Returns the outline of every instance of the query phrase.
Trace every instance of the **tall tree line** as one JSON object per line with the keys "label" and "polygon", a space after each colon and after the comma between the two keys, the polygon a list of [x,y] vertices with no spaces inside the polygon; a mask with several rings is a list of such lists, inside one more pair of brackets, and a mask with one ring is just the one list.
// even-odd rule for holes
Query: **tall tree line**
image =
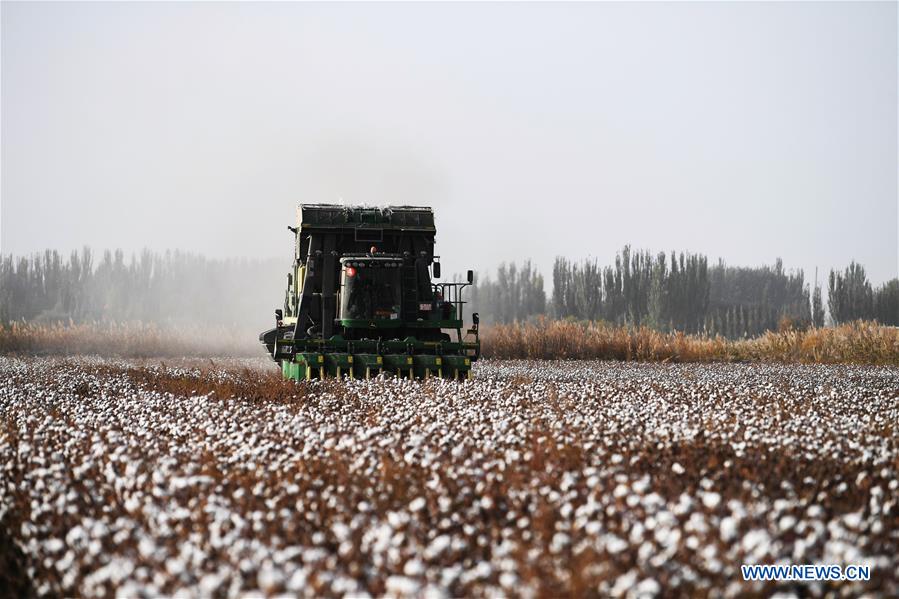
{"label": "tall tree line", "polygon": [[[466,312],[479,311],[485,323],[524,321],[539,316],[608,322],[617,325],[644,325],[665,331],[703,332],[734,337],[758,334],[786,323],[825,325],[825,303],[820,286],[810,289],[801,272],[786,272],[780,259],[773,266],[737,267],[718,262],[710,267],[706,256],[684,252],[654,254],[625,246],[610,265],[602,265],[595,259],[576,261],[560,257],[555,260],[552,272],[553,295],[547,299],[544,277],[530,262],[501,264],[494,277],[478,274],[466,298],[470,302]],[[270,322],[272,309],[281,305],[286,267],[280,260],[216,260],[182,252],[143,252],[126,257],[121,250],[103,252],[99,257],[86,248],[66,256],[51,250],[25,257],[0,256],[0,325],[14,321],[101,321],[190,322],[264,326]],[[872,287],[862,266],[854,262],[844,269],[829,272],[826,305],[832,323],[841,323],[858,319],[876,320],[883,324],[899,325],[899,278]]]}
{"label": "tall tree line", "polygon": [[121,250],[105,251],[98,260],[88,247],[64,256],[54,250],[18,258],[8,255],[0,257],[0,324],[21,321],[56,322],[61,321],[121,321],[136,320],[147,322],[243,324],[267,323],[274,308],[282,303],[284,274],[287,269],[280,261],[261,261],[237,259],[213,260],[185,252],[154,253],[148,250],[126,257]]}
{"label": "tall tree line", "polygon": [[831,270],[828,283],[828,303],[832,319],[838,323],[861,319],[866,320],[876,320],[884,324],[899,325],[899,279],[893,279],[874,289],[867,278],[864,267],[853,261],[843,272]]}
{"label": "tall tree line", "polygon": [[495,280],[486,275],[476,275],[475,283],[470,289],[466,300],[470,306],[466,313],[478,312],[485,322],[497,322],[504,323],[528,320],[531,316],[546,314],[546,297],[543,277],[527,260],[521,266],[503,263],[498,267]]}
{"label": "tall tree line", "polygon": [[594,258],[578,262],[560,257],[556,258],[553,269],[552,315],[558,318],[573,318],[581,320],[600,320],[621,325],[646,325],[663,330],[680,330],[694,332],[701,329],[708,300],[708,268],[705,256],[686,253],[653,255],[646,251],[633,251],[626,245],[616,257],[614,265],[601,267]]}
{"label": "tall tree line", "polygon": [[768,330],[777,329],[783,322],[804,327],[813,323],[812,305],[809,287],[805,284],[803,271],[786,272],[779,258],[774,265],[750,268],[726,266],[721,260],[712,270],[710,280],[710,301],[704,327],[707,332],[731,337],[754,336]]}
{"label": "tall tree line", "polygon": [[[774,264],[757,267],[730,266],[721,261],[711,266],[705,256],[686,252],[654,254],[625,246],[616,256],[613,264],[603,266],[595,259],[576,261],[561,257],[556,258],[552,272],[553,293],[544,311],[542,280],[528,261],[521,269],[503,263],[494,279],[479,277],[471,295],[475,310],[479,310],[486,321],[509,322],[547,315],[552,317],[606,322],[617,325],[645,325],[663,331],[703,332],[732,338],[755,335],[787,325],[795,327],[825,326],[825,307],[821,286],[806,283],[803,271],[786,271],[780,258]],[[837,324],[857,319],[876,320],[883,324],[899,325],[899,279],[894,279],[875,289],[869,283],[862,267],[854,263],[843,272],[831,271],[827,302],[832,321]],[[520,273],[527,273],[525,283],[520,280]]]}

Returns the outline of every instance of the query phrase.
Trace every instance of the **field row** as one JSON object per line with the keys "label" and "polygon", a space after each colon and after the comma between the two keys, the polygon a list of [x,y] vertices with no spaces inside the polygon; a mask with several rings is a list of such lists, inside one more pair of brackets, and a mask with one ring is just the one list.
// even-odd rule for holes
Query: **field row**
{"label": "field row", "polygon": [[[596,323],[539,319],[531,323],[496,324],[482,328],[482,353],[489,359],[561,359],[680,362],[759,362],[890,365],[899,367],[899,327],[881,326],[872,322],[859,322],[833,327],[769,331],[755,338],[732,340],[717,336],[664,333],[645,327],[619,327]],[[241,328],[187,326],[178,328],[128,322],[53,325],[13,323],[11,327],[0,329],[0,354],[49,355],[95,355],[130,358],[225,355],[249,358],[266,355],[254,331]]]}
{"label": "field row", "polygon": [[17,549],[0,558],[21,564],[28,578],[11,581],[42,594],[87,595],[184,592],[188,595],[295,592],[309,596],[346,594],[580,596],[681,594],[734,596],[796,589],[795,585],[743,583],[738,566],[744,563],[826,563],[871,565],[871,581],[815,583],[804,588],[813,595],[899,594],[899,370],[887,367],[498,362],[480,362],[471,382],[388,380],[286,383],[260,361],[180,361],[166,365],[98,359],[0,358],[0,520]]}

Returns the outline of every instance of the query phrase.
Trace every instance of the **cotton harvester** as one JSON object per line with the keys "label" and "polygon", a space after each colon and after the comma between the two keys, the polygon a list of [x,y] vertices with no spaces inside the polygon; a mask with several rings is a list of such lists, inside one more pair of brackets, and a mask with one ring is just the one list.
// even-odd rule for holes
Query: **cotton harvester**
{"label": "cotton harvester", "polygon": [[471,378],[471,365],[480,355],[477,314],[472,314],[472,325],[464,332],[462,290],[473,282],[473,271],[468,271],[467,282],[431,282],[440,278],[440,257],[434,255],[436,229],[431,208],[403,206],[381,208],[312,204],[303,204],[297,210],[298,227],[288,227],[295,237],[295,253],[292,270],[288,275],[284,310],[275,310],[276,327],[260,334],[260,339],[276,362],[280,362],[284,378],[301,379],[340,377],[370,378],[379,374],[412,378],[442,377],[454,379]]}

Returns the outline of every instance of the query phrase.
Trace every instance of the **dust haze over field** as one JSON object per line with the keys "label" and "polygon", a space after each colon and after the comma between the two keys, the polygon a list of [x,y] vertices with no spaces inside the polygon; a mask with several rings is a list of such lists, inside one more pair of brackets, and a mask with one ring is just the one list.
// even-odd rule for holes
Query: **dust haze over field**
{"label": "dust haze over field", "polygon": [[[897,276],[896,141],[896,5],[891,3],[715,3],[558,5],[149,4],[2,4],[2,251],[19,255],[46,248],[185,249],[214,258],[230,256],[289,260],[294,206],[300,202],[401,203],[432,205],[437,209],[438,246],[448,272],[490,271],[501,261],[529,257],[547,275],[554,256],[596,256],[606,263],[624,243],[656,250],[689,249],[736,264],[770,263],[781,256],[788,268],[803,268],[808,278],[854,259],[866,265],[874,284]],[[276,304],[271,289],[245,288]]]}

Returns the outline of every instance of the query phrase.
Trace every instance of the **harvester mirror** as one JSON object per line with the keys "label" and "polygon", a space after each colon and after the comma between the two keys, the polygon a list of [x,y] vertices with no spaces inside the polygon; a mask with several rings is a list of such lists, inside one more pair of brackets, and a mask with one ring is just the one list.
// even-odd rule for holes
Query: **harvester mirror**
{"label": "harvester mirror", "polygon": [[441,276],[441,270],[440,263],[438,262],[434,262],[433,265],[433,277],[436,278],[440,278]]}
{"label": "harvester mirror", "polygon": [[472,321],[474,325],[478,325],[479,323],[479,313],[476,313],[476,312],[472,314]]}
{"label": "harvester mirror", "polygon": [[472,284],[474,280],[474,274],[473,270],[468,270],[467,273],[467,280],[469,284]]}
{"label": "harvester mirror", "polygon": [[279,323],[283,320],[283,310],[279,309],[275,310],[276,321]]}

